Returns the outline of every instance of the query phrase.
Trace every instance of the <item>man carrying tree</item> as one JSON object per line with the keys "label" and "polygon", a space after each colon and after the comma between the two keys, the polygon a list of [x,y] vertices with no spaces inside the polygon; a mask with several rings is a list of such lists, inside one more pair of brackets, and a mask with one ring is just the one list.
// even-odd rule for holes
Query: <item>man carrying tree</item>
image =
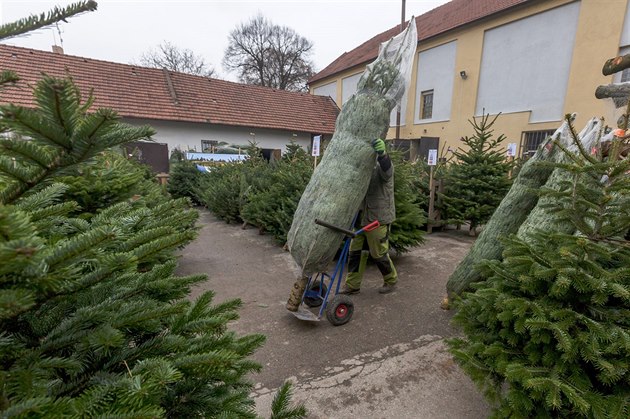
{"label": "man carrying tree", "polygon": [[[360,219],[361,225],[366,225],[374,221],[378,220],[380,224],[378,228],[355,237],[350,244],[348,263],[348,275],[344,287],[340,290],[339,294],[357,294],[360,290],[363,273],[367,264],[368,254],[362,250],[369,250],[369,253],[375,261],[383,277],[384,283],[378,292],[383,294],[391,292],[395,289],[397,281],[397,272],[389,256],[389,236],[390,226],[395,219],[393,164],[389,156],[386,152],[385,142],[381,139],[376,139],[372,144],[377,156],[376,162],[367,192],[360,209]],[[288,311],[297,311],[302,299],[303,294],[308,281],[308,277],[301,277],[293,285],[286,307]]]}
{"label": "man carrying tree", "polygon": [[360,221],[362,226],[378,220],[381,225],[376,229],[359,235],[352,239],[349,250],[348,265],[348,273],[345,284],[340,293],[345,294],[359,294],[363,275],[367,263],[368,253],[363,250],[369,251],[383,277],[383,286],[379,288],[379,293],[384,294],[391,292],[395,289],[398,277],[395,267],[389,256],[389,235],[391,223],[395,220],[395,213],[393,165],[390,156],[386,153],[385,144],[382,139],[378,139],[373,142],[373,147],[377,154],[377,161],[371,176],[371,180],[365,197],[362,204]]}

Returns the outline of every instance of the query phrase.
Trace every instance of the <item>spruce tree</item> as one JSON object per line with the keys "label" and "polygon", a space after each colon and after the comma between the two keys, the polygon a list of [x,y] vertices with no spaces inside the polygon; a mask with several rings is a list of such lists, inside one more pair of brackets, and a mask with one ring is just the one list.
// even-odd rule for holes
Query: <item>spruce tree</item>
{"label": "spruce tree", "polygon": [[628,140],[614,138],[608,152],[591,155],[580,146],[573,128],[571,130],[581,153],[571,154],[557,141],[568,157],[568,162],[555,164],[567,173],[559,188],[542,191],[555,197],[547,208],[553,215],[572,225],[575,233],[542,230],[529,234],[526,239],[513,236],[504,242],[503,261],[485,261],[481,269],[487,280],[473,285],[475,293],[465,293],[457,306],[456,323],[463,327],[465,337],[450,341],[451,350],[462,367],[485,391],[495,405],[495,417],[559,417],[626,418],[630,413],[630,245],[627,234],[630,229],[630,160],[620,155]]}
{"label": "spruce tree", "polygon": [[490,120],[490,115],[485,115],[478,119],[469,120],[475,133],[472,137],[465,137],[461,139],[467,147],[453,152],[457,160],[449,169],[446,179],[445,190],[441,197],[443,206],[451,224],[462,224],[468,221],[471,235],[476,235],[476,228],[487,222],[509,189],[511,183],[508,174],[512,164],[506,161],[504,151],[499,147],[506,138],[503,134],[493,139],[493,126],[499,115]]}

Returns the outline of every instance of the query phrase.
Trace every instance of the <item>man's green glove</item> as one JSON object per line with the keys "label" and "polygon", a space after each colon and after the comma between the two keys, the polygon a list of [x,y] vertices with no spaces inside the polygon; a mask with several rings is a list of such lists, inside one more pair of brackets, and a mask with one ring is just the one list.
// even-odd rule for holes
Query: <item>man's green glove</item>
{"label": "man's green glove", "polygon": [[380,155],[384,154],[386,149],[385,144],[385,142],[381,139],[375,139],[372,143],[373,148],[378,155]]}

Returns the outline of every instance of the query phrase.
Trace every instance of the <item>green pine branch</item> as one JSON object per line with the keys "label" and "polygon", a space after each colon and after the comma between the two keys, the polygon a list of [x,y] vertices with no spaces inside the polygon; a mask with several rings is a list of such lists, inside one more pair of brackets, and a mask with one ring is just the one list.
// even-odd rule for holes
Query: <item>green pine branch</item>
{"label": "green pine branch", "polygon": [[66,21],[66,19],[89,11],[95,11],[97,8],[97,2],[92,0],[87,0],[74,3],[66,7],[61,8],[56,6],[50,12],[30,16],[11,23],[0,25],[0,40],[13,38],[54,24],[61,21]]}
{"label": "green pine branch", "polygon": [[290,381],[286,381],[277,392],[273,399],[271,407],[272,413],[270,419],[298,419],[305,418],[307,414],[306,408],[302,403],[294,407],[291,406],[292,390],[292,384]]}

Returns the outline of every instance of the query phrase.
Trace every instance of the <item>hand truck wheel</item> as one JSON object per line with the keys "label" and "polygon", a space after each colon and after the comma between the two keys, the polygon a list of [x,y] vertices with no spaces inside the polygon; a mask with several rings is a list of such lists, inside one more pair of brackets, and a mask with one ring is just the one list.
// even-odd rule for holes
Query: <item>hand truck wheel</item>
{"label": "hand truck wheel", "polygon": [[340,294],[335,296],[326,308],[326,317],[331,324],[335,326],[339,326],[349,322],[353,314],[354,309],[354,305],[350,297],[346,295]]}
{"label": "hand truck wheel", "polygon": [[322,305],[323,301],[323,297],[326,295],[327,289],[326,285],[319,280],[315,280],[311,286],[309,287],[309,291],[317,293],[321,297],[309,296],[304,296],[304,303],[309,307],[318,307]]}

